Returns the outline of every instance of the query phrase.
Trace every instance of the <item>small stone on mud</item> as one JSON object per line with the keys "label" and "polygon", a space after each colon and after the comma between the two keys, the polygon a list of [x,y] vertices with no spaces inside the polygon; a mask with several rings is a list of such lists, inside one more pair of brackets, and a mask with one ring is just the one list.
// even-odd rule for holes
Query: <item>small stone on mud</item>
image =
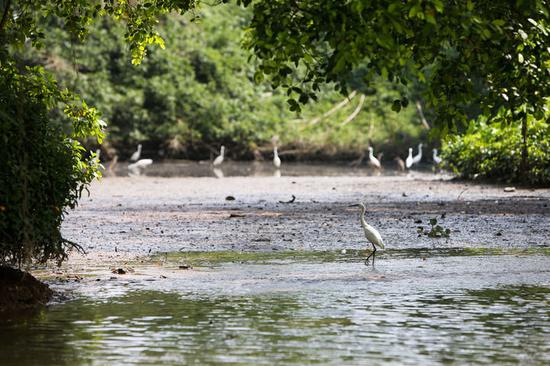
{"label": "small stone on mud", "polygon": [[228,196],[226,196],[225,199],[227,201],[234,201],[235,199],[235,197],[230,195]]}
{"label": "small stone on mud", "polygon": [[402,197],[407,197],[407,195],[404,191],[402,194]]}
{"label": "small stone on mud", "polygon": [[417,219],[413,222],[416,224],[418,224],[422,223],[422,220],[421,219]]}
{"label": "small stone on mud", "polygon": [[498,232],[494,235],[498,236],[502,236],[502,233],[500,232]]}
{"label": "small stone on mud", "polygon": [[122,268],[116,268],[118,269],[114,269],[113,268],[112,273],[122,275],[128,273]]}
{"label": "small stone on mud", "polygon": [[189,265],[180,265],[179,264],[178,269],[187,270],[188,270],[193,268]]}
{"label": "small stone on mud", "polygon": [[516,190],[516,188],[514,187],[505,187],[504,190],[504,192],[515,192]]}

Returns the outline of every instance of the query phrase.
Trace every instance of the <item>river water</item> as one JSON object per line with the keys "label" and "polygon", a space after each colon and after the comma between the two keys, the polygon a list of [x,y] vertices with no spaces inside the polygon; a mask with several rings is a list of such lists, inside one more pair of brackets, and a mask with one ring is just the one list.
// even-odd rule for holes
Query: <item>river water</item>
{"label": "river water", "polygon": [[[397,250],[380,253],[374,266],[365,266],[358,252],[262,253],[161,253],[153,261],[135,265],[131,276],[114,276],[91,272],[82,283],[52,282],[53,287],[72,296],[25,321],[10,321],[0,324],[0,360],[2,365],[178,365],[185,364],[272,365],[277,364],[378,365],[497,364],[546,365],[550,363],[550,269],[549,252],[545,249],[508,251],[458,250],[423,251]],[[183,264],[191,269],[179,269]]]}

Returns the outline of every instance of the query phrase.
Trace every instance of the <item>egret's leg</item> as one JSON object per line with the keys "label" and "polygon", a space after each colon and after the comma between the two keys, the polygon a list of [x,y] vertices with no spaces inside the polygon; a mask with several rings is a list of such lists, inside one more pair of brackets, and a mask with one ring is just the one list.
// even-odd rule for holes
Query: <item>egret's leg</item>
{"label": "egret's leg", "polygon": [[373,250],[366,259],[365,261],[365,265],[368,265],[368,261],[372,255],[373,258],[373,266],[374,264],[374,258],[376,250],[377,250],[375,245],[373,244],[372,243],[373,247]]}

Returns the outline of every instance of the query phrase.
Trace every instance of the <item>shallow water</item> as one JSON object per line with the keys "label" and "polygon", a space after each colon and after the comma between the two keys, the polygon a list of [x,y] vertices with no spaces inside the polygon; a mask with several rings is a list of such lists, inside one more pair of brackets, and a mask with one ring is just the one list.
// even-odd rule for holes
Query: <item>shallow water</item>
{"label": "shallow water", "polygon": [[[407,172],[398,171],[393,163],[381,171],[369,167],[365,164],[359,167],[350,167],[348,163],[336,164],[304,163],[285,163],[280,169],[276,169],[270,162],[226,162],[219,167],[213,168],[209,162],[200,162],[180,160],[166,160],[159,162],[155,162],[151,165],[142,169],[128,169],[128,164],[120,163],[112,170],[106,170],[104,176],[139,176],[164,177],[215,177],[219,178],[245,176],[255,177],[282,176],[385,176],[406,175]],[[431,173],[431,165],[426,164],[416,167],[413,171]]]}
{"label": "shallow water", "polygon": [[[507,253],[484,255],[480,252],[412,252],[387,253],[376,260],[375,267],[367,267],[355,256],[313,252],[306,255],[278,255],[254,257],[235,256],[231,261],[231,252],[215,254],[185,253],[167,255],[162,266],[151,263],[136,268],[132,276],[107,277],[76,284],[53,284],[57,288],[77,295],[73,300],[53,305],[30,321],[0,324],[0,359],[3,365],[120,364],[298,364],[399,364],[424,365],[450,363],[467,364],[548,364],[550,360],[550,264],[545,251]],[[193,263],[192,270],[177,270],[182,263]]]}

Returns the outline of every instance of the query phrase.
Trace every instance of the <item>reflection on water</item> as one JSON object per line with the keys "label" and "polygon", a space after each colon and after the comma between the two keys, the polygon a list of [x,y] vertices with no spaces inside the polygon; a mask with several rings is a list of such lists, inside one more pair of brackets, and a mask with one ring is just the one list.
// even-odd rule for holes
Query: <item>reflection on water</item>
{"label": "reflection on water", "polygon": [[295,293],[249,296],[222,296],[214,298],[149,291],[140,291],[102,301],[85,298],[54,307],[28,323],[1,326],[0,337],[2,344],[0,355],[4,365],[119,364],[289,364],[321,363],[326,364],[349,364],[386,363],[422,365],[439,363],[514,364],[543,364],[550,361],[548,339],[550,333],[548,315],[549,288],[531,286],[513,286],[503,288],[453,292],[444,295],[410,294],[397,297],[376,293],[336,293],[331,291],[300,294]]}
{"label": "reflection on water", "polygon": [[[221,166],[213,168],[209,162],[196,162],[190,161],[166,160],[168,161],[155,162],[151,165],[143,168],[136,172],[135,169],[128,169],[128,165],[123,163],[117,164],[115,168],[104,173],[105,176],[134,176],[138,175],[162,177],[215,177],[219,178],[241,176],[273,176],[277,177],[284,176],[356,176],[405,175],[408,173],[389,168],[382,171],[365,166],[359,167],[351,167],[345,164],[284,163],[280,169],[275,168],[271,162],[224,162]],[[419,172],[431,172],[429,165],[419,168]]]}
{"label": "reflection on water", "polygon": [[375,270],[359,263],[279,260],[244,262],[232,262],[181,272],[166,272],[167,279],[154,282],[120,278],[114,281],[88,282],[75,300],[56,305],[28,322],[0,324],[0,359],[3,365],[146,364],[178,365],[183,364],[304,364],[315,363],[339,365],[392,364],[428,365],[445,363],[468,364],[548,364],[550,360],[550,307],[549,270],[547,256],[496,255],[492,256],[429,257],[426,261],[416,258],[383,259]]}

